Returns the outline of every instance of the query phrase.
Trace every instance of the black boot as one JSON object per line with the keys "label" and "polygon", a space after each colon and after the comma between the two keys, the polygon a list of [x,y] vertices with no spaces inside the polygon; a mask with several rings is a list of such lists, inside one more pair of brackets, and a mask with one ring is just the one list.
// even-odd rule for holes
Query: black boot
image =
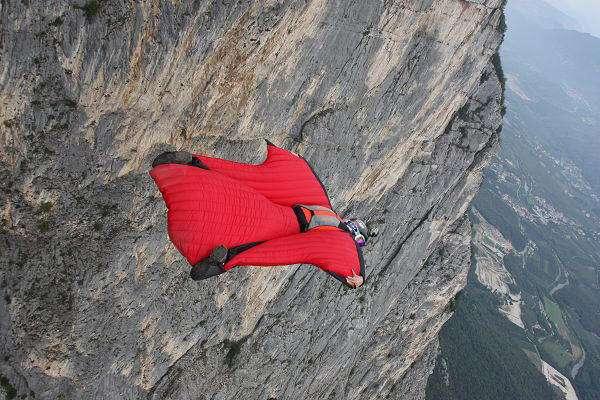
{"label": "black boot", "polygon": [[176,151],[172,152],[164,152],[157,156],[152,163],[153,168],[159,165],[163,164],[167,164],[171,163],[194,166],[205,169],[208,169],[207,166],[193,156],[191,153],[183,151]]}
{"label": "black boot", "polygon": [[228,249],[223,246],[219,246],[214,249],[209,257],[196,264],[191,270],[190,277],[194,280],[200,280],[209,278],[226,272],[224,265],[227,259],[228,253]]}

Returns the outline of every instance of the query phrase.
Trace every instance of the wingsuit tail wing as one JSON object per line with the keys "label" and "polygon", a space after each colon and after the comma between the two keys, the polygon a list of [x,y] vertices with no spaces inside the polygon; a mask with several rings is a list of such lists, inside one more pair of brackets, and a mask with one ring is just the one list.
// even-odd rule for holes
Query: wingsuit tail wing
{"label": "wingsuit tail wing", "polygon": [[365,279],[365,271],[362,253],[351,236],[346,232],[339,230],[315,230],[274,239],[258,244],[236,255],[225,264],[225,269],[230,269],[236,266],[268,266],[298,264],[311,264],[316,266],[347,285],[346,278],[358,275]]}
{"label": "wingsuit tail wing", "polygon": [[172,164],[163,164],[153,168],[150,173],[161,193],[167,207],[168,227],[169,237],[181,254],[193,265],[207,256],[216,246],[223,245],[227,247],[237,246],[253,241],[264,241],[274,237],[290,235],[299,231],[298,221],[292,209],[275,204],[253,189],[217,172],[186,165]]}
{"label": "wingsuit tail wing", "polygon": [[241,163],[227,160],[200,155],[194,156],[210,169],[241,182],[253,188],[275,203],[285,206],[292,206],[296,204],[312,204],[332,208],[331,204],[324,187],[316,174],[306,160],[267,141],[267,156],[264,162],[258,165]]}

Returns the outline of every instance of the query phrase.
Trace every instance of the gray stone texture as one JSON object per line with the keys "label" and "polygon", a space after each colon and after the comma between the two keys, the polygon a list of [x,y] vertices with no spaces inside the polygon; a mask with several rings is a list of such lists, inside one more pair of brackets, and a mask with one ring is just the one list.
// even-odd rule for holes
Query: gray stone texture
{"label": "gray stone texture", "polygon": [[[436,335],[453,310],[447,305],[465,282],[470,255],[470,225],[463,215],[480,184],[482,170],[497,149],[502,96],[498,76],[490,60],[500,44],[501,0],[309,1],[73,1],[2,0],[0,10],[0,373],[23,397],[41,399],[325,399],[422,398],[437,346]],[[211,280],[195,283],[188,278],[189,267],[166,236],[165,206],[148,173],[150,161],[162,151],[178,149],[249,162],[260,162],[265,150],[262,137],[303,155],[320,175],[339,213],[364,217],[380,231],[366,249],[367,281],[362,289],[350,290],[314,267],[240,268]]]}

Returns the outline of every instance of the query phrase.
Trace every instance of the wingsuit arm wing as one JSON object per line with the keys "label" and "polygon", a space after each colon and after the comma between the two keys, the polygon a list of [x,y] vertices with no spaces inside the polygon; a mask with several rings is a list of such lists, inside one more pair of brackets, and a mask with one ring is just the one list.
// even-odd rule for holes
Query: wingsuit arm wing
{"label": "wingsuit arm wing", "polygon": [[225,265],[225,269],[228,270],[236,266],[268,266],[298,264],[312,264],[325,271],[348,286],[347,277],[360,276],[364,279],[364,264],[361,252],[353,239],[348,233],[338,230],[315,230],[270,240],[256,245],[232,257]]}
{"label": "wingsuit arm wing", "polygon": [[296,204],[307,204],[323,206],[332,209],[331,205],[325,189],[318,177],[306,160],[267,141],[267,156],[263,164],[247,164],[201,155],[194,156],[210,169],[244,183],[261,193],[270,200],[275,203],[286,206],[292,206]]}

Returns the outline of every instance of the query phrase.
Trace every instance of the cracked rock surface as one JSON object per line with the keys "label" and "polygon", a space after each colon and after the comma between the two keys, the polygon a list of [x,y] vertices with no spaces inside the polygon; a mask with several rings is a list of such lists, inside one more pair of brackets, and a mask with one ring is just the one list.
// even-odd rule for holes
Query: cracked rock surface
{"label": "cracked rock surface", "polygon": [[[464,284],[470,257],[470,226],[464,214],[480,183],[482,169],[497,150],[502,98],[498,72],[491,61],[501,41],[502,0],[292,1],[50,1],[2,0],[0,12],[0,375],[24,398],[149,399],[312,399],[423,398],[427,377],[434,365],[438,330],[451,314],[451,300]],[[367,282],[360,290],[346,290],[339,282],[311,266],[238,269],[202,283],[189,280],[189,267],[167,239],[164,203],[148,174],[150,161],[164,150],[185,150],[248,162],[260,162],[265,152],[263,138],[303,155],[320,175],[339,213],[364,217],[380,231],[366,248]]]}

